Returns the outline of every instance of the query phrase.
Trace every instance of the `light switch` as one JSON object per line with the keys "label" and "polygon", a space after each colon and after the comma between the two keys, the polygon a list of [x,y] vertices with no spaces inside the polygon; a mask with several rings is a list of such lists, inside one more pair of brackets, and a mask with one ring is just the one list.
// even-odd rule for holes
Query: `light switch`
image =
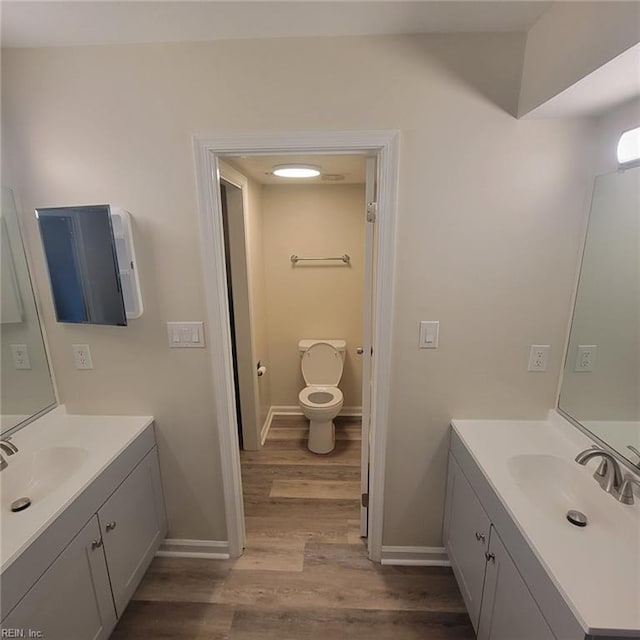
{"label": "light switch", "polygon": [[439,331],[439,321],[420,321],[419,338],[419,348],[430,348],[434,349],[438,347]]}
{"label": "light switch", "polygon": [[28,350],[27,344],[11,344],[10,348],[13,360],[14,366],[17,369],[21,369],[26,370],[31,369],[31,365]]}
{"label": "light switch", "polygon": [[201,348],[205,347],[204,338],[203,322],[167,322],[169,345],[172,348]]}

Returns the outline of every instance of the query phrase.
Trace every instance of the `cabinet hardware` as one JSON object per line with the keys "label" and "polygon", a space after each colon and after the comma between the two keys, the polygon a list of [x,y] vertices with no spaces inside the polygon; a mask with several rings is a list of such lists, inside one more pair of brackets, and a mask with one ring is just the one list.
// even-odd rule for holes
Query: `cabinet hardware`
{"label": "cabinet hardware", "polygon": [[113,521],[106,524],[106,531],[108,532],[116,528],[116,521]]}
{"label": "cabinet hardware", "polygon": [[484,534],[477,532],[475,532],[475,537],[477,541],[482,541],[480,542],[484,543],[486,538]]}
{"label": "cabinet hardware", "polygon": [[91,549],[94,550],[101,547],[103,543],[102,538],[101,538],[97,540],[93,540],[91,544]]}
{"label": "cabinet hardware", "polygon": [[494,562],[495,564],[495,553],[485,552],[485,557],[487,562],[490,561]]}

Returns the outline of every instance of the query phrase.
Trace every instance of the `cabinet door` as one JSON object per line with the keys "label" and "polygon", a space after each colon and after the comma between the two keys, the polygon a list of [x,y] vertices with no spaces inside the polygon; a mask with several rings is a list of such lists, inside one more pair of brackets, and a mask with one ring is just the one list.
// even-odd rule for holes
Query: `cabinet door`
{"label": "cabinet door", "polygon": [[121,615],[153,557],[164,535],[166,526],[156,449],[154,448],[137,466],[99,510],[98,515],[103,535],[104,545],[115,604],[118,615]]}
{"label": "cabinet door", "polygon": [[478,631],[478,640],[554,640],[555,638],[529,590],[494,528],[492,526],[483,598]]}
{"label": "cabinet door", "polygon": [[[116,615],[109,585],[109,581],[97,518],[94,516],[76,536],[35,584],[3,621],[1,635],[9,634],[13,630],[22,630],[24,637],[41,637],[50,640],[102,640],[108,638],[116,622]],[[17,631],[15,637],[21,637]]]}
{"label": "cabinet door", "polygon": [[453,456],[449,455],[449,460],[444,541],[456,578],[474,629],[477,631],[486,564],[485,553],[488,546],[490,529],[490,521],[476,495]]}

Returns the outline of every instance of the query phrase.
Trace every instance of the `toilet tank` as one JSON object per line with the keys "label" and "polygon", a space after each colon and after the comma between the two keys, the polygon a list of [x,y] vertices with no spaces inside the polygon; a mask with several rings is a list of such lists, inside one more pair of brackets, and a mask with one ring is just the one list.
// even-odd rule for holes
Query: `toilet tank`
{"label": "toilet tank", "polygon": [[318,343],[318,342],[327,343],[334,347],[341,355],[344,360],[346,348],[346,341],[338,339],[303,339],[299,341],[298,346],[301,357],[311,345]]}

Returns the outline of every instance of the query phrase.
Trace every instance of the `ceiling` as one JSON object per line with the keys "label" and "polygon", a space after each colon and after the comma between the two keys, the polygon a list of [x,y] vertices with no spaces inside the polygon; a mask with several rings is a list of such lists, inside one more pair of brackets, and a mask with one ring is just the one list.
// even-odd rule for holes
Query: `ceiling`
{"label": "ceiling", "polygon": [[[365,184],[365,155],[315,155],[282,155],[272,156],[264,155],[256,156],[228,157],[228,162],[242,173],[260,183],[266,185],[279,184],[283,185],[320,184],[332,185],[339,184]],[[321,170],[321,176],[316,178],[300,179],[280,178],[272,174],[273,166],[280,164],[290,164],[292,163],[309,164],[319,166]]]}
{"label": "ceiling", "polygon": [[553,2],[532,1],[429,1],[407,2],[403,0],[385,1],[243,1],[203,1],[177,0],[169,2],[145,1],[108,1],[90,2],[6,0],[1,2],[2,21],[0,35],[2,47],[35,47],[202,41],[226,39],[426,33],[469,32],[523,32],[528,30]]}

